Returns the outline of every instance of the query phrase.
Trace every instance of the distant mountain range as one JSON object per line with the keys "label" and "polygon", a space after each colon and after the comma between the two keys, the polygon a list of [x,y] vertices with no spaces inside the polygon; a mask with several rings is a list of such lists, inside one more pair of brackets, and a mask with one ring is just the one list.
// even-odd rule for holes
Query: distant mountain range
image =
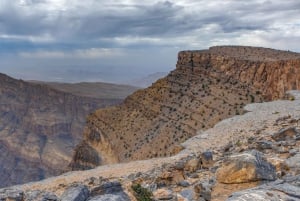
{"label": "distant mountain range", "polygon": [[31,81],[29,82],[44,84],[48,86],[57,90],[73,94],[79,96],[95,98],[106,99],[123,99],[134,92],[140,88],[138,87],[133,86],[118,84],[107,83],[101,82],[89,82],[71,83],[51,82]]}
{"label": "distant mountain range", "polygon": [[140,78],[132,80],[123,83],[133,86],[136,86],[142,88],[146,88],[150,86],[154,83],[159,79],[163,78],[164,77],[169,73],[166,72],[155,72],[157,73],[150,74],[147,76]]}

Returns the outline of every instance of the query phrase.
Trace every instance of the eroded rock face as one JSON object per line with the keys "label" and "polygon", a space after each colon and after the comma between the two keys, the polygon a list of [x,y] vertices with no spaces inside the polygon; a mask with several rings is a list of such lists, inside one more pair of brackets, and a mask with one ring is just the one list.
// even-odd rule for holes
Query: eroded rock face
{"label": "eroded rock face", "polygon": [[28,83],[20,80],[16,80],[0,73],[0,165],[0,187],[32,181],[39,180],[49,176],[57,175],[66,169],[71,160],[72,154],[74,147],[81,139],[86,115],[97,108],[119,103],[121,100],[98,99],[75,96],[71,94],[60,92],[39,84]]}
{"label": "eroded rock face", "polygon": [[[119,106],[97,111],[88,117],[83,142],[77,147],[76,152],[83,152],[82,144],[87,144],[95,150],[101,158],[101,162],[82,160],[92,168],[102,164],[107,164],[147,158],[168,156],[175,153],[179,144],[193,136],[200,130],[204,130],[213,126],[222,119],[235,115],[242,114],[244,105],[251,102],[259,102],[263,100],[271,100],[284,97],[286,90],[300,89],[300,54],[263,48],[245,47],[232,47],[215,47],[201,51],[185,51],[179,52],[176,70],[172,71],[168,76],[158,81],[147,89],[138,91],[127,98],[124,103]],[[70,167],[74,170],[81,169],[82,159],[75,154]]]}

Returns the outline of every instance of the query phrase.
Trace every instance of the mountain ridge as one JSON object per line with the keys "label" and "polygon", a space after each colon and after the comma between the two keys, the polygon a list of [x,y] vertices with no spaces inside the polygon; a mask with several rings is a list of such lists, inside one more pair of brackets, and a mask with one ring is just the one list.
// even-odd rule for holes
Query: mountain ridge
{"label": "mountain ridge", "polygon": [[166,77],[159,80],[150,87],[144,90],[140,90],[125,99],[124,103],[118,106],[97,111],[89,116],[87,122],[82,143],[77,147],[70,167],[74,170],[91,168],[105,164],[158,157],[169,156],[181,150],[180,143],[195,135],[198,130],[204,130],[211,127],[221,120],[231,116],[243,113],[243,106],[248,103],[266,100],[273,100],[284,97],[286,90],[300,89],[300,54],[263,48],[234,46],[222,46],[200,51],[182,51],[178,53],[177,68]]}
{"label": "mountain ridge", "polygon": [[94,98],[103,99],[118,99],[122,100],[132,93],[140,88],[134,86],[119,84],[112,83],[98,82],[85,82],[73,83],[53,82],[33,81],[29,81],[29,82],[41,84],[49,86],[54,89],[65,92],[70,93],[71,93],[78,96]]}

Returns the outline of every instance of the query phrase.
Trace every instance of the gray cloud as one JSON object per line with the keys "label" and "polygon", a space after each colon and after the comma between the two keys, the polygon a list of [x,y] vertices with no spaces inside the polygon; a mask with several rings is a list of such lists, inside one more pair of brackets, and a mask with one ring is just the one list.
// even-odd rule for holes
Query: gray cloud
{"label": "gray cloud", "polygon": [[[146,63],[154,59],[148,55],[158,52],[169,58],[176,58],[176,51],[183,49],[201,49],[213,45],[231,44],[244,45],[254,45],[299,51],[300,33],[300,2],[296,0],[253,0],[249,1],[231,0],[215,0],[211,1],[197,0],[171,0],[167,1],[151,0],[140,1],[136,0],[88,0],[84,1],[74,0],[0,0],[0,56],[2,60],[0,68],[4,68],[2,64],[20,66],[25,59],[29,65],[38,66],[52,58],[52,65],[61,65],[64,58],[66,65],[76,64],[80,58],[84,63],[96,59],[103,60],[107,56],[105,65],[116,66],[121,65],[132,66],[137,71],[150,71],[150,67],[140,68],[133,62],[138,54]],[[20,58],[20,64],[8,61],[10,57],[6,56],[10,53]],[[175,59],[164,65],[170,65],[174,64]],[[99,61],[97,65],[101,68],[104,64]],[[113,61],[109,60],[113,56],[117,57]],[[106,54],[101,55],[104,49]],[[2,62],[5,58],[7,63]],[[34,59],[39,60],[38,64]],[[169,66],[164,69],[171,69]],[[47,68],[51,67],[47,63]],[[158,68],[162,68],[161,64]]]}
{"label": "gray cloud", "polygon": [[116,4],[103,1],[90,0],[86,1],[79,1],[29,0],[17,1],[3,0],[4,2],[0,11],[0,33],[9,37],[18,36],[22,39],[43,38],[47,41],[51,38],[55,41],[60,42],[68,42],[73,43],[79,40],[86,40],[92,43],[106,39],[113,39],[117,37],[151,37],[168,39],[168,37],[181,37],[181,35],[189,34],[211,24],[215,24],[219,26],[219,32],[230,33],[242,30],[245,31],[268,31],[277,22],[288,21],[292,19],[299,19],[300,14],[300,5],[299,1],[239,1],[233,0],[223,1],[219,0],[207,2],[208,1],[179,1],[179,3],[168,1],[149,2],[144,4],[139,1],[130,1]]}

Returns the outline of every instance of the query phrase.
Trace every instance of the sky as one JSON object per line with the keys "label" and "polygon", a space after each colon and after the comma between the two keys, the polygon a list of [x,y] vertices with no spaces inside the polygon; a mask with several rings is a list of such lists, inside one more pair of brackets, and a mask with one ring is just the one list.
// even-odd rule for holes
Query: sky
{"label": "sky", "polygon": [[40,80],[66,82],[93,81],[118,82],[134,79],[156,72],[167,72],[175,69],[177,53],[182,50],[206,49],[211,46],[220,45],[241,45],[260,46],[278,49],[300,52],[300,0],[205,0],[171,0],[167,1],[147,0],[55,0],[0,0],[0,72],[19,78],[27,80]]}

